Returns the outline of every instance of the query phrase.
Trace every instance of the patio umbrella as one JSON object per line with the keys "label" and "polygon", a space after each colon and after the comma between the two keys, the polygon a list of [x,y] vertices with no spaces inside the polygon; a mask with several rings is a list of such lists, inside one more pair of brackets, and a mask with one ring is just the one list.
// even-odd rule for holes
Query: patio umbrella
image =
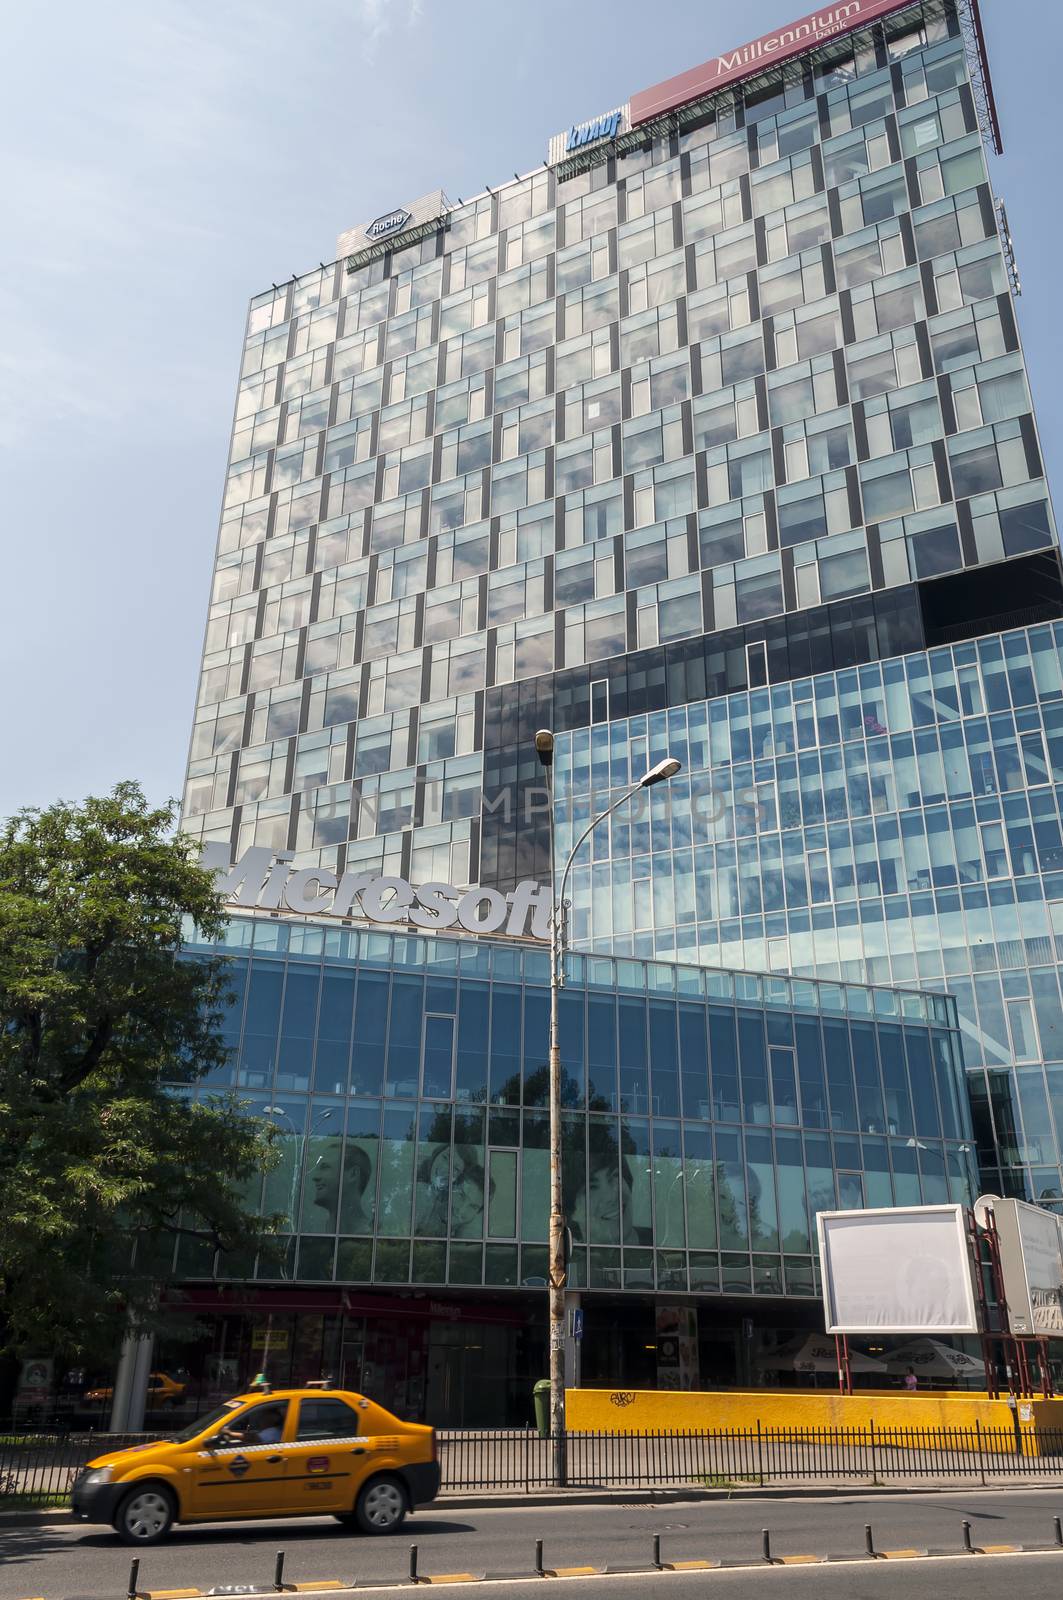
{"label": "patio umbrella", "polygon": [[985,1380],[985,1366],[982,1360],[929,1337],[920,1337],[902,1345],[886,1357],[886,1368],[890,1373],[905,1372],[911,1366],[918,1376],[928,1378],[974,1379],[980,1381]]}
{"label": "patio umbrella", "polygon": [[[758,1367],[771,1370],[837,1374],[838,1367],[836,1350],[833,1338],[825,1335],[809,1334],[802,1339],[791,1341],[774,1349],[760,1351],[755,1361]],[[849,1364],[853,1373],[886,1373],[886,1368],[882,1362],[850,1349]]]}

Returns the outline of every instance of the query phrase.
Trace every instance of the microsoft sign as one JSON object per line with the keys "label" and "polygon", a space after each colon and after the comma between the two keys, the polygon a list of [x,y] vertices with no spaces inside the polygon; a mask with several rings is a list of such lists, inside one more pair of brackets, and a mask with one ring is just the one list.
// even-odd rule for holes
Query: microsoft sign
{"label": "microsoft sign", "polygon": [[219,891],[232,907],[276,911],[334,918],[361,917],[380,924],[408,924],[414,928],[440,931],[457,926],[468,932],[548,939],[551,909],[550,892],[532,881],[523,881],[507,895],[490,888],[473,887],[463,890],[445,883],[431,882],[415,887],[402,878],[350,871],[339,876],[320,867],[292,868],[293,852],[251,846],[234,862],[228,845],[210,842],[203,847],[201,864],[214,872]]}

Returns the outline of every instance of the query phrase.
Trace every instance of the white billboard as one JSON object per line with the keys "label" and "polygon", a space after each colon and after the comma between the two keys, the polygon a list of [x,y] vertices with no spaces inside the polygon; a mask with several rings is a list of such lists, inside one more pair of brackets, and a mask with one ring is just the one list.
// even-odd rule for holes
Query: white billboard
{"label": "white billboard", "polygon": [[998,1234],[1010,1332],[1018,1336],[1063,1336],[1063,1227],[1054,1213],[1020,1201],[993,1197],[991,1202]]}
{"label": "white billboard", "polygon": [[958,1205],[933,1206],[818,1213],[817,1220],[827,1332],[859,1334],[979,1333],[964,1208]]}

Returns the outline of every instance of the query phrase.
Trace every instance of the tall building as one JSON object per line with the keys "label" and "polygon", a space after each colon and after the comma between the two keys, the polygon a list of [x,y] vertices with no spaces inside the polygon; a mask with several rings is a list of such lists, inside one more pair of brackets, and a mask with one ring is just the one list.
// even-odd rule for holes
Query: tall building
{"label": "tall building", "polygon": [[[553,137],[545,166],[465,202],[437,190],[341,235],[337,260],[254,297],[250,310],[184,805],[184,826],[234,862],[252,848],[300,868],[319,961],[360,937],[357,884],[383,878],[512,892],[551,873],[550,831],[532,735],[544,725],[558,734],[558,859],[598,809],[666,752],[683,760],[682,774],[597,832],[573,875],[571,934],[605,984],[681,992],[683,967],[734,971],[758,1004],[768,986],[901,1016],[917,988],[954,995],[984,1187],[1051,1200],[1060,1197],[1063,1130],[1063,857],[1057,808],[1063,781],[1063,579],[1014,308],[1016,269],[984,152],[1000,143],[976,0],[847,0],[648,90]],[[969,1109],[944,1117],[920,1046],[908,1055],[909,1095],[930,1097],[921,1114],[890,1103],[890,1049],[836,1056],[855,1076],[836,1102],[793,1066],[794,1033],[750,1020],[755,1084],[745,1097],[736,1045],[710,1044],[700,1089],[650,1089],[657,1049],[676,1053],[674,1005],[666,1043],[622,1030],[607,1091],[584,1073],[572,1109],[645,1120],[645,1136],[609,1135],[633,1162],[690,1130],[714,1141],[714,1237],[733,1223],[728,1171],[777,1183],[802,1134],[807,1208],[971,1193]],[[450,1257],[417,1245],[417,1138],[438,1144],[442,1110],[425,1088],[436,1032],[458,1053],[445,1115],[522,1113],[498,1153],[536,1151],[536,1052],[518,1001],[493,967],[490,991],[512,1037],[432,1008],[432,932],[397,936],[380,960],[424,969],[409,1039],[402,1006],[363,1055],[377,1077],[361,1082],[348,1014],[346,1067],[321,1079],[331,1116],[369,1093],[409,1146],[406,1254],[384,1236],[381,1187],[373,1257],[332,1243],[289,1258],[297,1280],[527,1291],[538,1271],[499,1282],[451,1223]],[[258,1000],[234,1024],[234,1076],[272,1115],[282,1093],[293,1133],[292,1239],[312,1156],[314,1060],[330,1061],[323,988],[296,1002],[289,1036],[284,966],[262,954],[267,1020],[246,1032]],[[759,1294],[781,1330],[801,1323],[813,1262],[768,1271],[747,1218],[741,1268],[662,1265],[670,1209],[639,1227],[645,1264],[585,1265],[584,1283],[652,1308],[654,1294],[728,1297],[735,1340]],[[305,938],[268,887],[262,917],[240,920],[246,942]],[[313,920],[345,873],[349,923]],[[590,1026],[562,1045],[584,1071],[597,1046]]]}

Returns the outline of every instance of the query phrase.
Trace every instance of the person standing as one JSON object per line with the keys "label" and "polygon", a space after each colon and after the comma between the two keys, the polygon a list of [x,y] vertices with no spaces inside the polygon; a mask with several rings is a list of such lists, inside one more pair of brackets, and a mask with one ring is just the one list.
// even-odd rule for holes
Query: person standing
{"label": "person standing", "polygon": [[907,1392],[912,1393],[916,1392],[918,1388],[918,1379],[913,1367],[909,1366],[904,1377],[904,1386]]}

